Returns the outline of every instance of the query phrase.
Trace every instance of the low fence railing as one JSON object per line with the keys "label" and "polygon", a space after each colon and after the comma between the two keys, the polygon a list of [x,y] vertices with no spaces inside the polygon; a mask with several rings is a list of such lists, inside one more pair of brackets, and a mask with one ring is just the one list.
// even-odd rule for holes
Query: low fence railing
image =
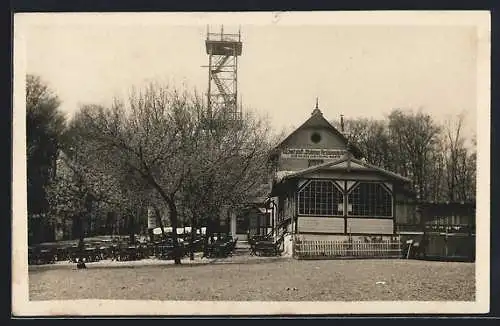
{"label": "low fence railing", "polygon": [[301,259],[339,258],[370,258],[374,257],[393,258],[402,258],[402,249],[400,241],[390,241],[390,240],[378,242],[352,241],[328,240],[298,240],[294,242],[294,257]]}

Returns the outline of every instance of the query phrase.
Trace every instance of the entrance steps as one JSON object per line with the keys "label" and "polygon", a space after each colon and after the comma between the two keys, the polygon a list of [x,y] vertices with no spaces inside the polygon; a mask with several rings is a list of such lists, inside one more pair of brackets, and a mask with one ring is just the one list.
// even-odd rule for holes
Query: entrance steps
{"label": "entrance steps", "polygon": [[236,249],[243,249],[248,250],[250,247],[250,245],[247,240],[238,240],[238,242],[236,244]]}

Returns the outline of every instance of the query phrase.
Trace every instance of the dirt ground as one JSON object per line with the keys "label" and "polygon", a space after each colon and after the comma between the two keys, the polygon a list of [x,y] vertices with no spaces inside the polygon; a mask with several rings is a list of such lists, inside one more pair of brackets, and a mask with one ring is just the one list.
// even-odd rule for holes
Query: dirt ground
{"label": "dirt ground", "polygon": [[98,299],[169,300],[307,301],[377,301],[382,300],[435,301],[444,300],[471,301],[475,300],[475,265],[471,263],[420,261],[412,260],[326,260],[306,261],[287,258],[262,258],[230,261],[216,261],[176,266],[172,264],[144,263],[115,265],[95,264],[88,264],[88,269],[77,270],[74,265],[54,266],[30,266],[29,277],[30,300]]}

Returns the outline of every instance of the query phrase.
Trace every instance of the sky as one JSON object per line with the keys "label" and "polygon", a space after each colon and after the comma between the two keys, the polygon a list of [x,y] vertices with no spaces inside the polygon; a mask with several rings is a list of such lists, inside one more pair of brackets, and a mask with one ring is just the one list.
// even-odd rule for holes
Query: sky
{"label": "sky", "polygon": [[[224,24],[225,32],[236,32],[241,29],[243,49],[238,68],[238,89],[244,107],[253,109],[269,117],[276,131],[290,131],[308,118],[318,97],[320,109],[328,120],[337,120],[342,113],[346,118],[364,117],[382,119],[394,108],[422,110],[441,122],[465,113],[465,133],[469,136],[476,132],[477,89],[477,35],[474,26],[447,25],[331,24],[254,24],[245,22],[239,26],[235,24]],[[180,87],[206,92],[208,80],[208,69],[201,67],[208,64],[208,57],[205,51],[206,25],[196,20],[188,24],[148,23],[144,20],[107,20],[94,18],[89,20],[77,19],[73,21],[49,19],[30,25],[25,34],[25,46],[26,72],[41,76],[58,95],[62,102],[61,109],[70,116],[83,104],[92,103],[109,104],[114,96],[125,97],[131,88],[152,80],[165,82]],[[210,24],[212,31],[220,30],[220,24]]]}

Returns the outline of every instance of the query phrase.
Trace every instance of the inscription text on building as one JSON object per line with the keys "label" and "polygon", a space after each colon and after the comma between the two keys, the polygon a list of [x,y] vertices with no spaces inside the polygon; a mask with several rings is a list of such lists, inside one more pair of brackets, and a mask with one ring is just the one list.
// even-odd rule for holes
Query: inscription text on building
{"label": "inscription text on building", "polygon": [[307,149],[289,148],[283,150],[282,155],[283,158],[320,159],[337,159],[346,153],[346,150],[340,149]]}

